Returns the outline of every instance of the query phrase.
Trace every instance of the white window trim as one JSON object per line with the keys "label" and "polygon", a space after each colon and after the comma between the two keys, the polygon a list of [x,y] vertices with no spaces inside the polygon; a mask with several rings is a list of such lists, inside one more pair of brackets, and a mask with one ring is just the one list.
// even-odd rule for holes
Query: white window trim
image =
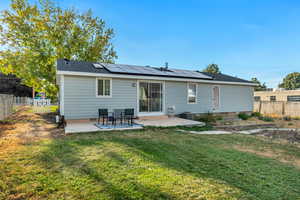
{"label": "white window trim", "polygon": [[[187,104],[197,104],[198,102],[197,93],[198,95],[198,84],[197,83],[193,83],[189,82],[188,84],[187,82]],[[189,85],[196,85],[195,102],[189,102]]]}
{"label": "white window trim", "polygon": [[[107,78],[97,77],[96,80],[96,85],[95,90],[97,99],[98,98],[111,98],[112,96],[112,80],[111,78]],[[98,95],[98,80],[109,80],[110,82],[110,95]],[[103,87],[105,87],[105,85],[104,83],[103,86]],[[105,88],[104,89],[105,92]]]}

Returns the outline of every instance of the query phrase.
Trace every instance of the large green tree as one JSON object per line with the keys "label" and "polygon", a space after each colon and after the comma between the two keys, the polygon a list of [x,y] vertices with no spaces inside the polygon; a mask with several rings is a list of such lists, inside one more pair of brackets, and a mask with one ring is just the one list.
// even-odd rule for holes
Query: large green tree
{"label": "large green tree", "polygon": [[283,82],[278,85],[280,86],[278,87],[287,89],[291,90],[300,88],[300,73],[298,72],[294,72],[289,74],[283,79]]}
{"label": "large green tree", "polygon": [[221,72],[218,65],[213,63],[211,64],[209,64],[203,71],[203,72],[207,72],[216,74],[221,73]]}
{"label": "large green tree", "polygon": [[257,91],[264,91],[268,88],[267,87],[265,83],[262,84],[256,77],[255,77],[250,80],[258,85],[254,87],[254,90]]}
{"label": "large green tree", "polygon": [[0,18],[0,40],[2,48],[0,52],[0,71],[7,74],[11,73],[22,79],[26,85],[34,88],[38,91],[46,91],[48,95],[55,96],[57,92],[57,88],[55,84],[55,68],[56,60],[60,58],[74,59],[98,62],[112,63],[117,56],[111,43],[111,39],[113,36],[113,29],[107,28],[103,20],[93,16],[90,10],[84,13],[78,13],[73,9],[62,9],[49,0],[41,0],[36,3],[32,4],[25,0],[11,0],[10,9],[2,11]]}

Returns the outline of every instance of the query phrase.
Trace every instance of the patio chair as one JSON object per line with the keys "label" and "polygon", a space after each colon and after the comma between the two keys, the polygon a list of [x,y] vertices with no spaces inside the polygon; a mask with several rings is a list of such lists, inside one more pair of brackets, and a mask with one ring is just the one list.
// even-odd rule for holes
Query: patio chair
{"label": "patio chair", "polygon": [[100,121],[101,116],[103,121],[102,122],[103,126],[104,124],[105,119],[107,124],[108,120],[108,109],[98,109],[98,125]]}
{"label": "patio chair", "polygon": [[113,116],[113,123],[116,127],[117,120],[119,120],[121,125],[123,124],[124,114],[124,109],[114,109]]}
{"label": "patio chair", "polygon": [[133,124],[134,110],[135,109],[125,109],[124,115],[124,119],[127,120],[128,124],[132,125]]}

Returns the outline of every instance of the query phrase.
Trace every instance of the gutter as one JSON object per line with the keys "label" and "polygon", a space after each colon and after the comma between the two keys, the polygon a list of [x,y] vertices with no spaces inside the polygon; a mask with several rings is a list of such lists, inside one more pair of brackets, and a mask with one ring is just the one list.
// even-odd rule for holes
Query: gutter
{"label": "gutter", "polygon": [[168,81],[187,82],[203,83],[218,84],[235,85],[250,86],[254,87],[259,85],[254,83],[238,82],[218,81],[201,79],[185,78],[162,77],[156,76],[135,75],[113,74],[95,73],[83,72],[69,71],[65,71],[57,70],[57,75],[66,75],[81,76],[98,77],[117,78],[129,79],[148,80],[155,80]]}

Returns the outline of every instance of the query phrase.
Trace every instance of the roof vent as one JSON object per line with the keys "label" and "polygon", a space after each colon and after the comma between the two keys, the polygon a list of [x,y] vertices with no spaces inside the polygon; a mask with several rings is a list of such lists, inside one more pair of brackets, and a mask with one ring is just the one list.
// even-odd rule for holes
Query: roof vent
{"label": "roof vent", "polygon": [[97,63],[93,63],[93,66],[97,69],[103,69],[103,66]]}

